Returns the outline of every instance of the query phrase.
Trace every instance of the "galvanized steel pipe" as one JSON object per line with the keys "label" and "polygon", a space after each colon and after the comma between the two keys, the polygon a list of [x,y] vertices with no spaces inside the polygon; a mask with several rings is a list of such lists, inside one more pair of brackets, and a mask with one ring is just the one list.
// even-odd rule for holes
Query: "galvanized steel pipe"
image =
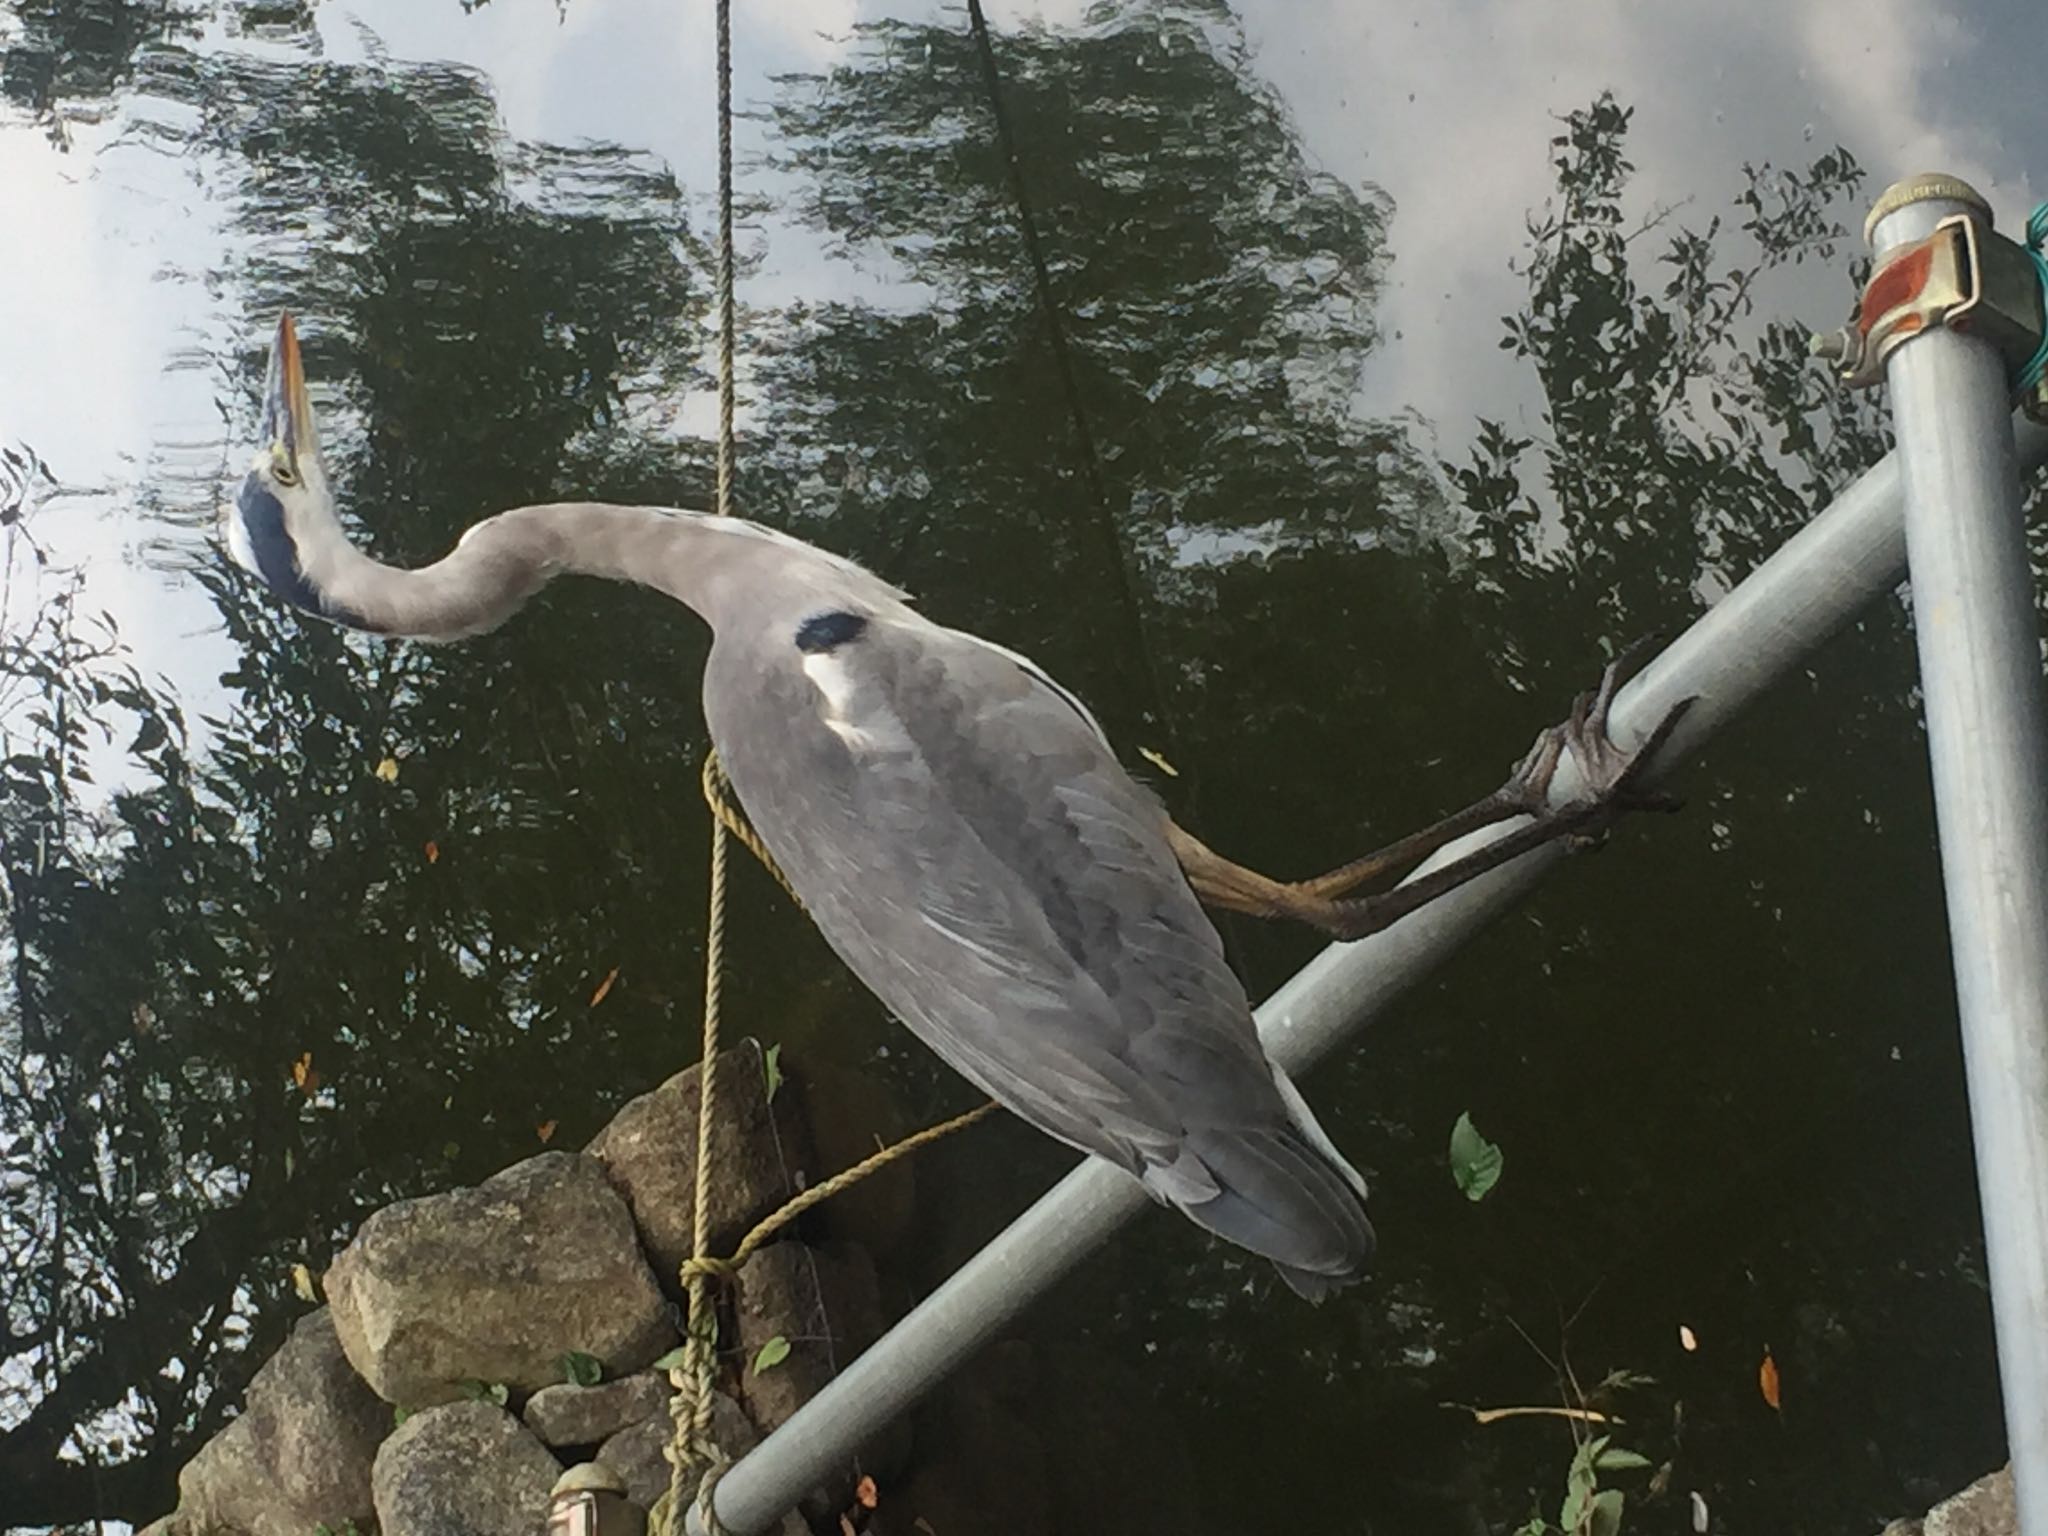
{"label": "galvanized steel pipe", "polygon": [[[2021,1532],[2048,1536],[2048,711],[2004,360],[1987,340],[1936,324],[1897,345],[1886,361],[1905,493],[1905,524],[1937,820],[2006,1420]],[[1982,211],[1960,196],[1967,187],[1903,183],[1878,203],[1872,234],[1878,255],[1929,239],[1941,219]]]}

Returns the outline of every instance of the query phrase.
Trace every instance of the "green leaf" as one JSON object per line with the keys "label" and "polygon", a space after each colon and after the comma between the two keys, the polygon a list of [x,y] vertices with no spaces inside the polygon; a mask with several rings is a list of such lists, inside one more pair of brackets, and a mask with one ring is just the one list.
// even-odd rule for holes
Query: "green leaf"
{"label": "green leaf", "polygon": [[779,1066],[780,1042],[767,1048],[763,1058],[766,1098],[771,1104],[784,1079]]}
{"label": "green leaf", "polygon": [[1597,1481],[1596,1462],[1607,1446],[1608,1437],[1603,1436],[1579,1443],[1567,1473],[1567,1492],[1561,1508],[1558,1523],[1566,1533],[1577,1536],[1596,1495]]}
{"label": "green leaf", "polygon": [[1652,1464],[1647,1457],[1627,1449],[1617,1447],[1604,1450],[1595,1457],[1594,1466],[1601,1471],[1624,1471],[1648,1468]]}
{"label": "green leaf", "polygon": [[411,1415],[411,1411],[401,1406],[394,1406],[392,1416],[394,1429],[402,1426]]}
{"label": "green leaf", "polygon": [[1476,1202],[1484,1198],[1497,1182],[1503,1170],[1504,1154],[1500,1148],[1483,1137],[1473,1124],[1469,1113],[1462,1113],[1457,1121],[1450,1137],[1449,1160],[1454,1181],[1469,1200]]}
{"label": "green leaf", "polygon": [[1533,1517],[1522,1527],[1515,1532],[1513,1536],[1547,1536],[1551,1528],[1548,1522],[1539,1515]]}
{"label": "green leaf", "polygon": [[680,1368],[686,1361],[686,1346],[679,1346],[662,1355],[653,1362],[650,1369],[658,1371],[667,1371]]}
{"label": "green leaf", "polygon": [[486,1382],[470,1378],[459,1385],[465,1399],[476,1401],[485,1401],[504,1406],[510,1397],[507,1384]]}
{"label": "green leaf", "polygon": [[593,1387],[603,1379],[603,1366],[596,1356],[580,1351],[568,1351],[560,1357],[558,1364],[564,1380],[579,1387]]}
{"label": "green leaf", "polygon": [[753,1374],[758,1375],[778,1365],[789,1356],[791,1345],[785,1336],[777,1335],[764,1342],[753,1361]]}
{"label": "green leaf", "polygon": [[1599,1493],[1592,1501],[1588,1511],[1587,1528],[1588,1536],[1619,1536],[1624,1499],[1622,1490],[1608,1489]]}

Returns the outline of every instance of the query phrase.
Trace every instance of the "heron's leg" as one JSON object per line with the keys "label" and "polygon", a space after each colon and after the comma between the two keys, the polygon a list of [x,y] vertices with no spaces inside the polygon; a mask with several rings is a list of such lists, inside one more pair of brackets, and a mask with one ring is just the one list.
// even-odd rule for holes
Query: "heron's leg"
{"label": "heron's leg", "polygon": [[[1544,844],[1564,838],[1574,847],[1596,846],[1614,820],[1630,810],[1677,810],[1676,799],[1640,788],[1641,777],[1691,702],[1675,705],[1638,748],[1624,753],[1608,735],[1609,710],[1633,650],[1606,667],[1598,689],[1576,699],[1568,721],[1542,732],[1505,784],[1491,794],[1413,835],[1315,878],[1297,882],[1278,881],[1221,856],[1171,822],[1168,838],[1197,896],[1212,906],[1269,917],[1285,917],[1307,922],[1340,939],[1355,939],[1377,931],[1451,890]],[[1529,816],[1528,823],[1420,878],[1384,892],[1355,897],[1348,894],[1369,881],[1409,867],[1466,833],[1517,816]],[[1547,797],[1561,754],[1569,748],[1588,786],[1577,800],[1553,808]]]}

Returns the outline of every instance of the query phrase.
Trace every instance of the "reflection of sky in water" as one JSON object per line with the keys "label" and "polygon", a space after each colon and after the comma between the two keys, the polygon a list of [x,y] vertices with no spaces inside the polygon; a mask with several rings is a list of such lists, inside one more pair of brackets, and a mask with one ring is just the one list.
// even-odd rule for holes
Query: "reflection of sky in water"
{"label": "reflection of sky in water", "polygon": [[[1448,6],[1369,6],[1352,0],[1247,0],[1242,11],[1256,66],[1288,102],[1309,151],[1335,176],[1380,187],[1394,200],[1389,280],[1379,295],[1382,344],[1366,371],[1361,409],[1379,417],[1414,410],[1453,452],[1480,415],[1533,422],[1532,379],[1496,348],[1501,318],[1523,295],[1509,264],[1523,247],[1526,211],[1551,194],[1554,120],[1609,87],[1634,108],[1635,204],[1699,224],[1726,208],[1746,161],[1799,162],[1840,141],[1864,162],[1870,192],[1906,172],[1941,166],[1969,176],[1998,203],[2008,227],[2048,182],[2028,157],[2048,140],[2048,109],[2015,41],[2040,25],[2021,0],[1975,0],[1951,11],[1921,0],[1734,0],[1718,8],[1605,0],[1468,0]],[[196,721],[230,656],[210,603],[180,569],[212,555],[204,505],[239,470],[252,414],[231,360],[263,339],[231,333],[210,277],[226,266],[216,174],[204,163],[173,164],[133,131],[133,117],[174,110],[129,96],[102,122],[72,121],[68,155],[26,122],[0,128],[0,440],[32,444],[68,489],[35,520],[56,556],[89,562],[89,602],[116,614],[146,670],[170,673]],[[699,231],[706,230],[715,151],[709,8],[658,0],[571,0],[564,18],[543,0],[499,0],[469,16],[452,0],[362,0],[317,9],[321,47],[334,60],[455,58],[487,74],[509,135],[535,141],[607,140],[662,156],[687,188]],[[775,73],[829,67],[865,5],[741,2],[735,24],[741,107],[770,98]],[[761,264],[742,293],[754,305],[888,291],[888,274],[826,259],[811,233],[772,219],[742,232]],[[1847,290],[1839,269],[1796,272],[1761,298],[1764,312],[1833,323]],[[998,29],[1031,15],[1072,25],[1087,7],[1066,0],[1039,6],[992,5]],[[1177,547],[1196,557],[1247,547],[1247,533],[1195,531]],[[764,145],[760,122],[739,123],[742,190],[762,189],[746,157]],[[201,46],[278,50],[215,28]],[[686,427],[708,427],[710,403],[702,394],[682,407]],[[958,7],[929,4],[915,13],[964,27]],[[137,506],[137,490],[171,499],[163,509]]]}
{"label": "reflection of sky in water", "polygon": [[[2048,106],[2004,41],[2031,26],[2020,0],[1937,6],[1926,0],[1821,0],[1799,7],[1749,0],[1713,7],[1600,0],[1476,0],[1453,6],[1360,6],[1348,0],[1253,0],[1242,8],[1258,66],[1291,105],[1310,151],[1341,178],[1375,183],[1394,197],[1393,268],[1382,298],[1383,348],[1365,377],[1362,407],[1378,415],[1414,410],[1455,448],[1475,415],[1518,417],[1531,384],[1494,346],[1520,285],[1507,266],[1520,247],[1526,210],[1549,193],[1552,119],[1610,87],[1637,110],[1630,141],[1639,206],[1672,205],[1694,220],[1725,207],[1746,160],[1789,162],[1841,141],[1864,161],[1875,187],[1911,170],[1942,166],[1970,177],[2013,219],[2045,185],[2026,173],[2029,148],[2048,144]],[[69,155],[21,124],[0,135],[9,235],[0,241],[0,327],[12,361],[0,374],[0,434],[34,445],[67,487],[110,489],[104,497],[60,501],[37,527],[59,556],[90,558],[91,594],[155,660],[177,655],[177,681],[199,686],[223,658],[192,641],[212,612],[194,589],[149,567],[191,559],[198,529],[151,527],[119,493],[168,469],[196,488],[233,468],[221,446],[222,336],[206,281],[220,247],[203,166],[168,177],[160,156],[116,117],[72,124]],[[330,57],[458,58],[489,74],[510,134],[547,141],[602,139],[652,150],[701,198],[714,177],[710,10],[642,0],[552,8],[503,0],[469,16],[454,4],[364,0],[315,12]],[[852,22],[885,8],[818,0],[737,9],[738,101],[765,100],[776,72],[829,66]],[[745,235],[765,263],[746,291],[755,304],[877,288],[881,276],[825,260],[803,232],[772,222]],[[1765,300],[1809,320],[1833,320],[1842,304],[1839,275],[1815,270]],[[1031,16],[1072,24],[1084,6],[992,6],[998,28]],[[740,155],[762,143],[759,123],[740,123]],[[213,31],[208,45],[263,48]],[[691,401],[684,422],[705,420],[706,402]]]}

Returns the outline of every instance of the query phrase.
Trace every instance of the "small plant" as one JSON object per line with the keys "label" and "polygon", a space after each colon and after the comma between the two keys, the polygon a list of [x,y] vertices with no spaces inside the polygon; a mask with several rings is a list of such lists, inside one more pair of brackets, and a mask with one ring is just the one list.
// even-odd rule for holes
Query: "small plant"
{"label": "small plant", "polygon": [[583,1351],[568,1351],[558,1358],[558,1367],[564,1380],[569,1383],[581,1387],[594,1387],[603,1379],[604,1367],[597,1357]]}
{"label": "small plant", "polygon": [[495,1383],[472,1379],[460,1383],[460,1390],[466,1400],[490,1402],[502,1407],[507,1404],[509,1397],[508,1385],[499,1381]]}

